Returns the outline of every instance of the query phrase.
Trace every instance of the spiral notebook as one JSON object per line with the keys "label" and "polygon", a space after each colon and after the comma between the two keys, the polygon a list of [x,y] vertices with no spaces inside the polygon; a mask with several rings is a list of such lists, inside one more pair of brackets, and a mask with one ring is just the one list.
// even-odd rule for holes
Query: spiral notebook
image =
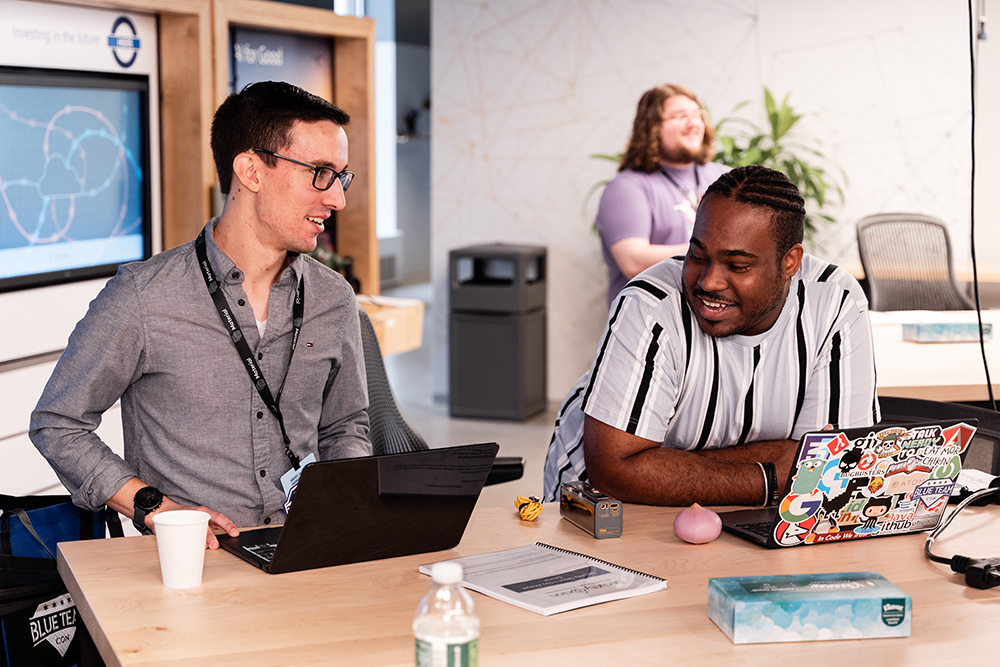
{"label": "spiral notebook", "polygon": [[[538,542],[527,546],[450,560],[463,566],[463,584],[466,588],[545,616],[600,603],[637,596],[666,589],[668,584],[665,579],[633,570],[583,554]],[[420,565],[419,572],[430,575],[432,565]]]}

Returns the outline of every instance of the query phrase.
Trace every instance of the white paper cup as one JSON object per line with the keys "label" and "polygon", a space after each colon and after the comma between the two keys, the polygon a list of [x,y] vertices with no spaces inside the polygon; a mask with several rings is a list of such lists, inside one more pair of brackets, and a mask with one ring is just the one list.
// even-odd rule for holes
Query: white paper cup
{"label": "white paper cup", "polygon": [[163,584],[167,587],[176,588],[190,588],[201,584],[208,527],[210,516],[207,512],[192,510],[176,510],[153,514],[152,519],[154,524]]}

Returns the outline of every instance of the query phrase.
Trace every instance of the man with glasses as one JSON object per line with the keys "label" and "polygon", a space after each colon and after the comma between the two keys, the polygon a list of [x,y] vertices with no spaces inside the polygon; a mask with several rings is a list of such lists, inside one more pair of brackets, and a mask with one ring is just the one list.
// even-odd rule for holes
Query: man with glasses
{"label": "man with glasses", "polygon": [[646,91],[639,101],[628,145],[620,160],[619,171],[606,187],[601,199],[596,221],[601,238],[604,257],[609,269],[609,283],[607,299],[609,305],[629,280],[659,261],[686,252],[698,204],[703,193],[728,167],[709,161],[713,154],[713,131],[697,98],[688,88],[677,84],[665,84]]}
{"label": "man with glasses", "polygon": [[[348,169],[347,112],[288,83],[262,82],[229,97],[215,113],[211,143],[225,206],[221,215],[208,223],[196,240],[119,269],[76,328],[31,418],[30,437],[72,494],[74,504],[93,510],[105,505],[133,518],[136,528],[146,533],[153,528],[152,515],[169,509],[200,509],[211,513],[206,546],[219,547],[212,529],[238,535],[237,527],[281,523],[299,470],[310,461],[369,455],[366,382],[356,300],[347,280],[307,256],[334,211],[341,210],[354,175]],[[121,400],[125,459],[114,453],[95,433],[104,412]]]}

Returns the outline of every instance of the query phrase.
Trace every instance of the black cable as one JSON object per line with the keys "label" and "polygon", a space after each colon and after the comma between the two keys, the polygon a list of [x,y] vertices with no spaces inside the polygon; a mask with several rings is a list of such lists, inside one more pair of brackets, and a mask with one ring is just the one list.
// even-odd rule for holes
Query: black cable
{"label": "black cable", "polygon": [[928,536],[925,542],[925,554],[927,558],[935,562],[949,565],[952,571],[959,574],[963,574],[967,585],[981,589],[991,588],[1000,585],[1000,558],[974,558],[957,554],[949,558],[932,553],[932,546],[934,541],[950,524],[960,511],[970,504],[981,498],[998,494],[1000,490],[1000,478],[996,478],[989,488],[972,493],[957,505],[950,515],[943,520]]}
{"label": "black cable", "polygon": [[952,559],[934,554],[931,550],[934,541],[950,524],[960,511],[973,502],[978,499],[997,492],[997,488],[988,488],[974,492],[961,501],[955,508],[950,515],[943,520],[928,536],[925,542],[925,554],[927,558],[933,561],[946,564],[950,564]]}
{"label": "black cable", "polygon": [[978,276],[978,268],[975,247],[975,185],[976,163],[975,131],[976,125],[976,68],[975,45],[976,34],[972,27],[974,23],[972,0],[968,0],[969,30],[970,64],[971,129],[970,133],[971,143],[971,173],[970,196],[970,251],[973,273],[973,286],[975,305],[977,314],[980,346],[983,363],[990,406],[993,411],[997,410],[992,387],[985,347],[985,341],[982,318]]}

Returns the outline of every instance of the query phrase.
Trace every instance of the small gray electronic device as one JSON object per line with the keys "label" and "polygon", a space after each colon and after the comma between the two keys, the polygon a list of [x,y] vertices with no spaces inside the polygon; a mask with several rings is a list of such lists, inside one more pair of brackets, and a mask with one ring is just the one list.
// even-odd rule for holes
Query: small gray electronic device
{"label": "small gray electronic device", "polygon": [[585,482],[575,481],[562,483],[560,493],[560,515],[598,539],[621,537],[623,529],[623,503],[599,491]]}

